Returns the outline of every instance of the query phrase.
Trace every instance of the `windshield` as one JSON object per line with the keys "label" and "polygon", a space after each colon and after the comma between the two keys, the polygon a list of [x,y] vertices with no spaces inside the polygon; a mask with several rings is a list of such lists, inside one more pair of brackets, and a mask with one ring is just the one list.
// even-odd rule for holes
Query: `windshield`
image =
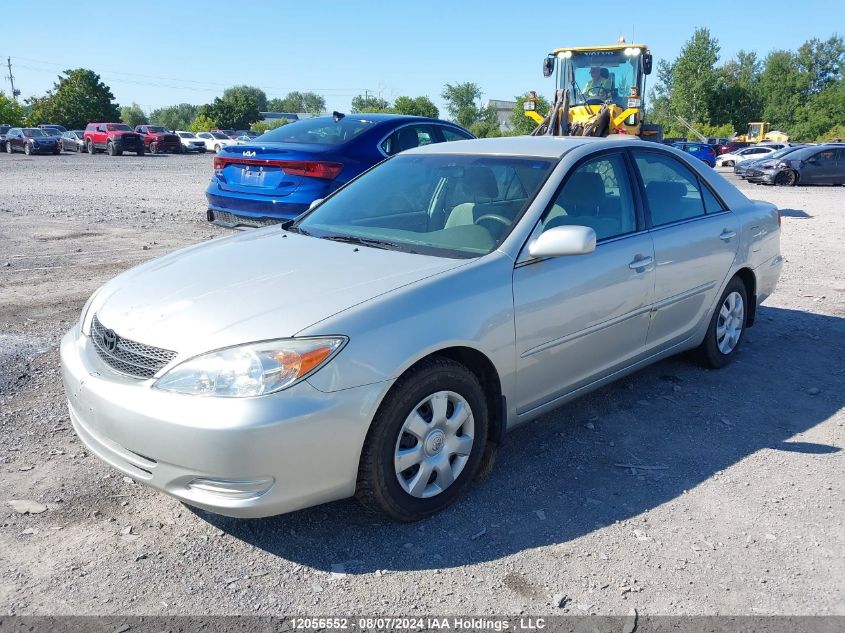
{"label": "windshield", "polygon": [[129,125],[123,124],[107,124],[107,131],[132,131],[132,129]]}
{"label": "windshield", "polygon": [[72,133],[78,138],[82,139],[84,135],[84,131],[82,130],[74,130]]}
{"label": "windshield", "polygon": [[788,146],[775,151],[770,154],[766,155],[766,159],[776,159],[793,152],[803,148],[805,146]]}
{"label": "windshield", "polygon": [[31,137],[36,137],[47,136],[41,129],[33,128],[25,128],[23,131],[24,136]]}
{"label": "windshield", "polygon": [[167,131],[164,127],[158,126],[148,126],[147,130],[151,133],[167,133]]}
{"label": "windshield", "polygon": [[0,125],[0,134],[4,134],[8,132],[11,128],[11,126],[5,125]]}
{"label": "windshield", "polygon": [[191,138],[196,138],[195,135],[189,132],[178,132],[179,136],[182,138],[190,139]]}
{"label": "windshield", "polygon": [[[562,57],[559,67],[558,87],[570,89],[570,105],[582,105],[589,101],[612,101],[622,108],[627,107],[627,98],[632,95],[632,88],[636,87],[639,96],[641,74],[639,49],[633,48],[626,51],[637,51],[637,55],[625,54],[624,50],[573,52],[567,57]],[[568,55],[569,51],[559,54]],[[569,82],[574,78],[574,85]]]}
{"label": "windshield", "polygon": [[256,138],[262,142],[282,142],[329,145],[338,145],[350,141],[374,125],[374,121],[353,118],[353,114],[336,121],[331,117],[321,117],[294,122],[269,131]]}
{"label": "windshield", "polygon": [[211,132],[210,134],[216,139],[228,139],[229,137],[222,133],[218,132]]}
{"label": "windshield", "polygon": [[341,239],[385,242],[376,246],[397,250],[448,257],[476,257],[491,252],[504,240],[545,181],[556,161],[542,158],[494,156],[432,155],[399,155],[361,176],[296,222],[291,229],[327,239]]}

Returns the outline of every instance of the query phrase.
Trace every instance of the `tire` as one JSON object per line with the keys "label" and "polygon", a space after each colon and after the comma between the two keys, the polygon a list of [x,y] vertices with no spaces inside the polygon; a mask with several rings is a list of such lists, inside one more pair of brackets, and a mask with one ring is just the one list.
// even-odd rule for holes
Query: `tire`
{"label": "tire", "polygon": [[87,145],[88,154],[93,155],[96,153],[96,149],[91,139],[89,139]]}
{"label": "tire", "polygon": [[82,153],[83,149],[83,145],[79,143],[76,144],[76,149],[77,153]]}
{"label": "tire", "polygon": [[728,161],[724,161],[722,164],[723,167],[731,167],[735,166],[735,161],[729,160]]}
{"label": "tire", "polygon": [[215,144],[214,149],[215,153],[219,153],[221,151],[221,147],[219,144]]}
{"label": "tire", "polygon": [[156,142],[151,142],[149,148],[149,152],[154,155],[158,153],[158,147]]}
{"label": "tire", "polygon": [[107,145],[106,151],[109,156],[114,156],[116,155],[116,151],[113,142],[109,141]]}
{"label": "tire", "polygon": [[798,174],[793,170],[787,169],[776,174],[774,181],[774,184],[780,186],[795,186],[799,181]]}
{"label": "tire", "polygon": [[721,368],[729,364],[733,359],[742,342],[747,322],[748,308],[748,302],[745,284],[739,277],[735,277],[728,283],[717,304],[708,326],[707,332],[702,343],[695,351],[697,358],[704,366],[716,369]]}
{"label": "tire", "polygon": [[[422,363],[397,381],[379,408],[367,435],[359,464],[356,497],[365,507],[382,512],[394,520],[408,522],[419,520],[442,510],[454,501],[479,472],[487,443],[488,429],[487,400],[477,376],[457,362],[443,358],[433,358]],[[400,451],[405,455],[407,467],[399,473],[396,459]]]}
{"label": "tire", "polygon": [[55,154],[53,155],[60,155],[62,150],[60,148],[56,148],[53,153]]}
{"label": "tire", "polygon": [[12,144],[8,142],[5,143],[6,150],[8,154],[12,154],[13,152]]}
{"label": "tire", "polygon": [[140,157],[145,155],[145,151],[143,147],[143,146],[136,151],[136,155]]}
{"label": "tire", "polygon": [[207,150],[204,146],[203,148],[200,148],[199,151],[200,154],[205,154]]}
{"label": "tire", "polygon": [[28,156],[32,154],[32,151],[30,145],[27,143],[25,143],[24,146],[24,154]]}

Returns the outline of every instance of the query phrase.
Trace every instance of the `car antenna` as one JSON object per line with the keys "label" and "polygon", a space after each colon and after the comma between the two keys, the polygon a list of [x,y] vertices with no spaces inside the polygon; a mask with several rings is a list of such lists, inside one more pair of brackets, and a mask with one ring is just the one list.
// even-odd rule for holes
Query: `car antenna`
{"label": "car antenna", "polygon": [[337,111],[334,111],[332,115],[335,122],[339,122],[341,119],[345,117],[345,114]]}

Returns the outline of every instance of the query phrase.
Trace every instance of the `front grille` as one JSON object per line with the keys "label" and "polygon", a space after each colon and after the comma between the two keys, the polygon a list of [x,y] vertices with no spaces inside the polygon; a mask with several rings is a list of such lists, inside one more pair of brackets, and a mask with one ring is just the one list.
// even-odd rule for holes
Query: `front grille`
{"label": "front grille", "polygon": [[94,314],[91,326],[91,338],[98,356],[108,365],[120,373],[143,379],[152,377],[162,368],[176,356],[176,352],[147,345],[126,339],[117,335],[102,324]]}
{"label": "front grille", "polygon": [[247,217],[237,216],[229,212],[213,210],[213,222],[226,226],[240,226],[261,227],[275,225],[287,220],[283,218],[255,217]]}

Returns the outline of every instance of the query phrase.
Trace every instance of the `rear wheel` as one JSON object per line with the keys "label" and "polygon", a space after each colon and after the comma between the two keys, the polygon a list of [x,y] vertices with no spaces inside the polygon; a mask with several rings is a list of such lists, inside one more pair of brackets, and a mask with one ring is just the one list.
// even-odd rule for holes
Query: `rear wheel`
{"label": "rear wheel", "polygon": [[790,169],[788,169],[778,173],[775,177],[774,184],[781,186],[795,186],[798,181],[798,176],[796,172]]}
{"label": "rear wheel", "polygon": [[13,152],[12,146],[11,142],[6,142],[5,145],[6,151],[8,154],[12,154]]}
{"label": "rear wheel", "polygon": [[435,358],[424,362],[398,381],[382,404],[371,425],[360,460],[356,496],[365,506],[378,510],[398,521],[415,521],[431,515],[445,508],[457,498],[479,471],[487,442],[488,430],[488,412],[484,392],[477,377],[465,367],[449,359]]}
{"label": "rear wheel", "polygon": [[221,151],[221,147],[219,144],[215,144],[214,149],[215,153],[219,153]]}
{"label": "rear wheel", "polygon": [[726,167],[732,167],[735,165],[735,161],[731,160],[727,160],[729,161],[723,161],[722,165]]}
{"label": "rear wheel", "polygon": [[80,154],[83,150],[83,144],[78,142],[77,141],[76,147],[76,151]]}
{"label": "rear wheel", "polygon": [[143,145],[136,151],[137,156],[144,156],[145,152]]}
{"label": "rear wheel", "polygon": [[708,327],[707,333],[704,340],[696,351],[699,360],[706,366],[713,368],[722,368],[732,361],[741,343],[746,322],[748,300],[745,285],[741,279],[734,277],[728,284],[717,305]]}
{"label": "rear wheel", "polygon": [[90,155],[94,155],[96,150],[92,140],[89,139],[87,144],[87,148],[88,152]]}

